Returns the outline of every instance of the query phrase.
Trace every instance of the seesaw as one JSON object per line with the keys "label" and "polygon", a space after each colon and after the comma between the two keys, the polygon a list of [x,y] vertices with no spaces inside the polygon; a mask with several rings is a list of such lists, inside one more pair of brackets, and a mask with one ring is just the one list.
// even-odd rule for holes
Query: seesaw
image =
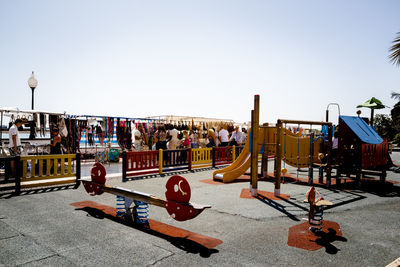
{"label": "seesaw", "polygon": [[167,181],[166,186],[165,199],[160,198],[146,193],[131,190],[119,187],[113,187],[106,184],[106,170],[103,164],[99,163],[95,163],[91,170],[91,180],[81,180],[87,192],[92,196],[104,194],[104,192],[116,195],[119,200],[124,202],[125,210],[124,216],[129,219],[133,219],[136,223],[146,224],[148,220],[148,207],[145,205],[149,204],[165,208],[171,217],[178,221],[184,221],[192,219],[199,215],[204,209],[212,207],[209,205],[200,205],[189,202],[191,195],[191,191],[190,186],[186,179],[178,175],[174,175]]}

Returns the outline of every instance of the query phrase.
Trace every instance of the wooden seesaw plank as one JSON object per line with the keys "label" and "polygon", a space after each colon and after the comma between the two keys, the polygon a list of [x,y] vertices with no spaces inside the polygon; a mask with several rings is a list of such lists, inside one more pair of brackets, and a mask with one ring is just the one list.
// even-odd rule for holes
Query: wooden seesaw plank
{"label": "wooden seesaw plank", "polygon": [[[155,232],[161,235],[164,235],[170,238],[180,238],[189,240],[194,242],[208,249],[212,249],[219,245],[223,243],[223,241],[215,238],[203,235],[196,233],[180,228],[163,223],[155,220],[149,219],[149,223],[148,227],[146,226],[147,229]],[[79,209],[89,208],[96,209],[103,212],[109,216],[117,219],[116,212],[116,208],[98,203],[93,201],[83,201],[79,202],[69,204]]]}

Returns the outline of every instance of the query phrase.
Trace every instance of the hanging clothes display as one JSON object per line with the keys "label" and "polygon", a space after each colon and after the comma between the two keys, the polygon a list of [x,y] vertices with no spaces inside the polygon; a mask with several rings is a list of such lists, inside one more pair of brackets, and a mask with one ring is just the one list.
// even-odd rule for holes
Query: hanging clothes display
{"label": "hanging clothes display", "polygon": [[118,117],[117,119],[116,132],[117,138],[117,142],[119,146],[123,149],[124,148],[122,140],[122,136],[123,128],[121,127],[120,120]]}
{"label": "hanging clothes display", "polygon": [[94,146],[95,143],[94,138],[94,127],[92,126],[88,126],[87,129],[88,143],[90,146]]}
{"label": "hanging clothes display", "polygon": [[54,129],[57,128],[58,128],[58,115],[56,115],[50,114],[49,117],[49,122],[50,130],[52,133]]}
{"label": "hanging clothes display", "polygon": [[132,136],[131,123],[127,118],[126,123],[125,140],[126,140],[125,144],[125,148],[129,150],[132,148]]}
{"label": "hanging clothes display", "polygon": [[76,143],[77,150],[80,154],[80,143],[82,135],[82,133],[84,130],[85,124],[84,126],[84,121],[80,120],[77,120],[76,125],[77,123],[76,137],[75,135]]}
{"label": "hanging clothes display", "polygon": [[60,135],[65,138],[66,137],[68,136],[68,130],[65,123],[65,119],[63,117],[59,117],[57,126],[59,130]]}
{"label": "hanging clothes display", "polygon": [[40,136],[43,137],[45,136],[46,119],[46,117],[44,113],[40,113],[39,117],[40,121]]}
{"label": "hanging clothes display", "polygon": [[108,138],[108,123],[107,118],[103,118],[102,122],[103,130],[103,140],[106,139],[110,142],[112,141]]}
{"label": "hanging clothes display", "polygon": [[33,119],[32,121],[29,121],[29,125],[30,131],[29,139],[32,140],[36,138],[36,123]]}
{"label": "hanging clothes display", "polygon": [[101,125],[97,124],[95,128],[95,132],[98,139],[101,145],[103,145],[104,138],[103,133],[103,131]]}
{"label": "hanging clothes display", "polygon": [[108,136],[109,140],[112,140],[113,139],[114,127],[114,118],[109,118],[107,119],[108,123]]}

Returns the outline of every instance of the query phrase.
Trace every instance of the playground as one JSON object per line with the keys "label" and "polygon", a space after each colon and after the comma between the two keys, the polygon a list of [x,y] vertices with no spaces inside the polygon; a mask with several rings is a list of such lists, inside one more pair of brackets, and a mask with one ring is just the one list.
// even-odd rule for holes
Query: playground
{"label": "playground", "polygon": [[[224,266],[286,266],[291,265],[314,266],[385,266],[399,257],[398,250],[400,237],[398,232],[399,208],[399,190],[400,174],[389,172],[386,180],[394,181],[382,195],[366,185],[361,189],[349,187],[345,190],[328,189],[317,186],[317,191],[335,204],[324,212],[324,220],[339,223],[341,232],[331,233],[306,244],[315,247],[300,248],[288,245],[290,228],[307,222],[309,205],[303,202],[310,187],[306,184],[285,182],[281,189],[283,194],[289,194],[290,198],[275,199],[264,197],[250,199],[240,197],[242,190],[249,189],[249,180],[214,184],[203,181],[212,177],[213,169],[199,171],[183,171],[179,174],[187,179],[191,187],[191,201],[212,206],[194,219],[183,222],[179,222],[170,217],[165,209],[150,204],[150,218],[166,225],[195,233],[193,241],[127,225],[121,220],[101,209],[101,205],[115,208],[116,197],[105,193],[99,196],[89,196],[82,185],[76,190],[39,190],[23,192],[15,198],[3,195],[1,199],[1,220],[0,259],[5,266],[25,265],[64,266],[88,265],[109,266],[171,266],[182,265],[203,266],[213,265]],[[171,175],[129,181],[124,183],[110,168],[108,184],[161,196],[165,194],[165,183]],[[274,192],[274,183],[261,181],[258,185],[259,191]],[[88,201],[97,203],[97,208],[88,202],[83,206],[77,207],[77,203]],[[394,151],[392,159],[400,161],[400,154]],[[223,243],[207,243],[208,238],[219,240]],[[295,168],[288,167],[288,173],[296,172]],[[84,166],[82,173],[88,173]],[[270,168],[274,160],[269,160]]]}
{"label": "playground", "polygon": [[[177,266],[262,266],[399,266],[399,262],[400,174],[386,168],[389,158],[388,145],[362,118],[351,116],[339,116],[339,143],[333,152],[334,126],[329,122],[279,119],[273,126],[259,121],[259,96],[255,96],[251,127],[247,141],[243,147],[222,147],[132,152],[122,152],[120,161],[112,163],[81,164],[80,153],[60,156],[25,156],[17,161],[20,171],[12,191],[0,194],[1,209],[0,218],[0,263],[9,266],[81,266]],[[395,165],[400,164],[400,152],[392,152],[390,157]]]}

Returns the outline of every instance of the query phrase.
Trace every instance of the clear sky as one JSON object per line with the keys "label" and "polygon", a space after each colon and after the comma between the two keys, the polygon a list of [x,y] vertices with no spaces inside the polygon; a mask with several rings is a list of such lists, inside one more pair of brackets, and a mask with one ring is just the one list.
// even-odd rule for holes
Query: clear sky
{"label": "clear sky", "polygon": [[[388,50],[400,29],[400,0],[317,0],[313,1],[283,0],[180,0],[136,1],[75,0],[61,1],[47,0],[0,0],[0,74],[1,88],[0,107],[17,107],[30,110],[31,91],[27,84],[31,71],[35,71],[39,84],[35,92],[35,108],[41,110],[83,114],[135,117],[162,115],[180,115],[224,118],[242,122],[250,120],[254,94],[259,94],[261,99],[260,122],[276,122],[277,118],[304,120],[324,120],[326,107],[329,102],[339,103],[342,115],[355,115],[357,105],[374,96],[391,108],[396,102],[389,97],[392,91],[400,92],[400,69],[388,62]],[[336,107],[331,107],[332,118],[337,116]],[[389,115],[390,108],[376,112]],[[369,110],[362,109],[364,116],[369,116]]]}

